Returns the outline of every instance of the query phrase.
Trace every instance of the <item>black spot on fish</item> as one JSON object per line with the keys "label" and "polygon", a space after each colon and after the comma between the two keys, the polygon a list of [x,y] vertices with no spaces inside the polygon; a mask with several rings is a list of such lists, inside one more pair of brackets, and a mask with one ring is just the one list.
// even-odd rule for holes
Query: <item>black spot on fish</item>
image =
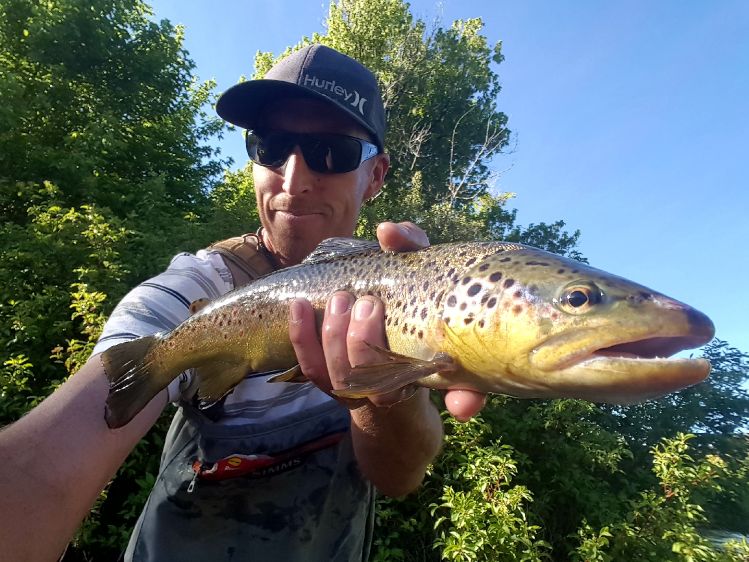
{"label": "black spot on fish", "polygon": [[482,287],[480,283],[475,283],[468,288],[467,294],[472,297],[479,293],[481,291]]}
{"label": "black spot on fish", "polygon": [[425,281],[422,286],[423,291],[427,291],[429,287],[429,282],[427,281]]}
{"label": "black spot on fish", "polygon": [[481,328],[483,328],[485,324],[485,323],[484,319],[480,319],[478,323],[478,326]]}
{"label": "black spot on fish", "polygon": [[488,263],[484,263],[479,267],[479,271],[483,272],[487,270],[490,266],[490,264]]}
{"label": "black spot on fish", "polygon": [[451,317],[448,317],[444,318],[444,321],[446,325],[449,325],[451,319],[449,318]]}
{"label": "black spot on fish", "polygon": [[502,273],[498,271],[497,272],[493,272],[489,277],[490,282],[495,283],[499,281],[502,277]]}
{"label": "black spot on fish", "polygon": [[513,308],[513,313],[516,315],[518,315],[522,312],[523,308],[521,305],[515,305]]}
{"label": "black spot on fish", "polygon": [[496,305],[497,301],[496,297],[491,297],[486,304],[487,308],[492,308]]}
{"label": "black spot on fish", "polygon": [[507,262],[511,261],[511,259],[510,257],[506,257],[499,260],[501,262]]}
{"label": "black spot on fish", "polygon": [[465,263],[465,267],[469,267],[475,263],[476,261],[476,257],[472,257]]}
{"label": "black spot on fish", "polygon": [[453,296],[452,293],[448,298],[446,303],[448,307],[454,307],[457,303],[457,299],[454,294]]}
{"label": "black spot on fish", "polygon": [[481,305],[485,305],[487,301],[488,301],[490,297],[488,293],[487,295],[486,292],[482,297],[481,301],[480,302]]}
{"label": "black spot on fish", "polygon": [[473,317],[469,316],[468,316],[464,318],[464,324],[467,325],[473,322]]}
{"label": "black spot on fish", "polygon": [[507,278],[503,284],[503,285],[505,288],[509,288],[513,286],[515,282],[514,279],[510,278]]}
{"label": "black spot on fish", "polygon": [[462,302],[459,307],[460,310],[463,311],[467,308],[467,303],[463,302]]}
{"label": "black spot on fish", "polygon": [[462,281],[461,283],[464,285],[468,284],[473,279],[469,276],[466,276]]}
{"label": "black spot on fish", "polygon": [[545,262],[531,260],[526,262],[526,265],[533,266],[549,266],[549,263]]}
{"label": "black spot on fish", "polygon": [[447,271],[446,276],[448,277],[452,276],[455,272],[455,268],[453,267],[452,267]]}
{"label": "black spot on fish", "polygon": [[408,328],[407,324],[404,324],[402,328],[402,332],[403,334],[407,334],[408,330]]}
{"label": "black spot on fish", "polygon": [[517,299],[521,298],[523,294],[522,291],[523,290],[518,290],[514,292],[513,297]]}
{"label": "black spot on fish", "polygon": [[262,313],[259,313],[258,316],[258,318],[262,320],[263,316]]}
{"label": "black spot on fish", "polygon": [[572,269],[571,272],[572,274],[576,274],[580,271],[577,269]]}
{"label": "black spot on fish", "polygon": [[653,295],[650,293],[644,292],[640,292],[640,296],[644,299],[642,300],[649,300],[653,298]]}
{"label": "black spot on fish", "polygon": [[557,270],[557,274],[563,274],[567,271],[565,269],[561,268]]}
{"label": "black spot on fish", "polygon": [[418,334],[418,338],[421,339],[423,338],[423,331],[421,330],[419,330],[417,336]]}
{"label": "black spot on fish", "polygon": [[428,312],[427,307],[423,307],[421,311],[421,315],[420,316],[422,320],[425,320],[427,318]]}
{"label": "black spot on fish", "polygon": [[409,333],[411,334],[409,335],[414,335],[416,330],[415,326],[412,326]]}

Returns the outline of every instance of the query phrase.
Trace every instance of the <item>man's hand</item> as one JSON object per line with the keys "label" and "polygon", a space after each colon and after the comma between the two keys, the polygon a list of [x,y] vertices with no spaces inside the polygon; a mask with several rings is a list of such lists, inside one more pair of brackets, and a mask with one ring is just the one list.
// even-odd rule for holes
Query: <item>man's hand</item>
{"label": "man's hand", "polygon": [[[382,359],[364,342],[385,347],[384,307],[381,301],[374,297],[366,296],[355,301],[351,294],[341,292],[331,296],[326,309],[321,332],[322,344],[318,340],[314,315],[311,305],[306,300],[298,300],[292,303],[290,311],[290,335],[302,372],[319,387],[326,392],[345,387],[345,379],[352,366],[380,361]],[[430,244],[424,231],[410,222],[397,223],[385,222],[378,225],[377,236],[383,250],[394,251],[408,251],[420,249]],[[485,403],[485,395],[474,391],[456,389],[445,392],[445,403],[448,410],[458,421],[466,421],[479,412]],[[370,399],[375,405],[387,406],[411,395],[412,391],[406,389],[383,395],[375,396]]]}
{"label": "man's hand", "polygon": [[[410,387],[358,402],[351,412],[352,443],[360,470],[383,494],[400,497],[412,491],[422,482],[427,466],[440,450],[443,436],[441,419],[430,399],[428,389]],[[306,300],[296,300],[290,307],[290,337],[303,373],[325,392],[344,387],[352,366],[381,360],[367,343],[385,346],[384,305],[380,299],[368,295],[357,300],[349,293],[339,292],[332,296],[327,305],[322,325],[321,344],[318,339],[312,306]],[[384,250],[397,251],[415,250],[429,245],[424,232],[412,223],[384,223],[379,225],[377,232],[379,243]],[[454,390],[447,392],[445,399],[450,411],[457,419],[466,420],[477,413],[483,405],[483,395],[470,391]]]}

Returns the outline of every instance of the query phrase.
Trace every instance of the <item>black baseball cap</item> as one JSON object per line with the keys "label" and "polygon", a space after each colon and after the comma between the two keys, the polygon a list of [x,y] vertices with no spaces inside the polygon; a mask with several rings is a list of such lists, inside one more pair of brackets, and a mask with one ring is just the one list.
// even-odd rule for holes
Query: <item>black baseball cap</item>
{"label": "black baseball cap", "polygon": [[267,103],[285,97],[298,96],[309,97],[330,103],[347,114],[368,131],[380,150],[384,150],[385,122],[385,111],[376,78],[370,70],[352,58],[324,45],[312,44],[291,54],[272,67],[262,79],[246,81],[229,88],[219,98],[216,107],[218,115],[228,122],[246,129],[252,129],[256,127]]}

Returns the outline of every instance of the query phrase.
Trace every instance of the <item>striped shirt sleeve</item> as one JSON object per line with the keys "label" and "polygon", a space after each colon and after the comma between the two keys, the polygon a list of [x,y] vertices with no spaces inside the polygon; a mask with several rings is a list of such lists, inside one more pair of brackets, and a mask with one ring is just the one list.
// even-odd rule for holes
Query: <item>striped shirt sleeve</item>
{"label": "striped shirt sleeve", "polygon": [[200,250],[197,254],[181,253],[174,257],[166,270],[160,274],[142,283],[129,292],[119,303],[105,324],[103,331],[92,353],[97,354],[116,344],[160,332],[170,331],[189,316],[189,307],[192,302],[202,298],[212,300],[224,294],[233,288],[231,275],[222,258],[215,252]]}

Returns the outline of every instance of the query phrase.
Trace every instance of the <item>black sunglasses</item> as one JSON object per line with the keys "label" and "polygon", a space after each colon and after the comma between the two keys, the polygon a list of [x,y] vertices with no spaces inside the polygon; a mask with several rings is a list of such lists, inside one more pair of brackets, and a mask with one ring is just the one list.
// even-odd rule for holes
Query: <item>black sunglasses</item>
{"label": "black sunglasses", "polygon": [[367,141],[358,138],[340,134],[318,133],[295,133],[279,131],[260,132],[256,131],[248,131],[246,135],[246,149],[251,160],[261,166],[274,168],[282,166],[297,146],[299,146],[307,166],[315,172],[327,174],[345,173],[356,169],[365,161],[377,155],[379,151],[377,146]]}

